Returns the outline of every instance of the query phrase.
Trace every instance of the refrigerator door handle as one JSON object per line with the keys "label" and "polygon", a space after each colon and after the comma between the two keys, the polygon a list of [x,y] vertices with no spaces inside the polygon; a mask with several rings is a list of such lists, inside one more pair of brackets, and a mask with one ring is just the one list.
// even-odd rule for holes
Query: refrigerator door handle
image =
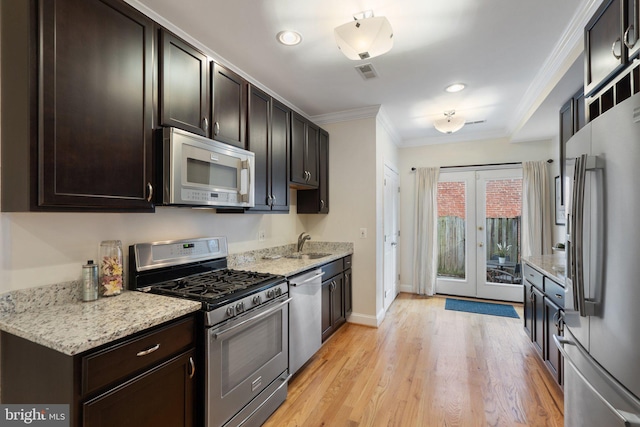
{"label": "refrigerator door handle", "polygon": [[[640,427],[640,417],[636,414],[631,413],[614,407],[591,383],[573,362],[564,348],[564,345],[577,345],[569,339],[553,334],[553,340],[563,357],[565,362],[571,366],[576,374],[596,397],[617,417],[628,427]],[[602,372],[602,376],[611,383],[606,373]],[[601,368],[596,367],[597,371],[601,371]]]}

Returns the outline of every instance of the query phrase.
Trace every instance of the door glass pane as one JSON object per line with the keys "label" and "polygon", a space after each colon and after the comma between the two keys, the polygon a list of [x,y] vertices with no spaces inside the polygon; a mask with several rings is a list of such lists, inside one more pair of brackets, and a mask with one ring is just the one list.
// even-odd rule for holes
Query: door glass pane
{"label": "door glass pane", "polygon": [[487,282],[496,283],[521,283],[520,259],[521,222],[522,202],[522,179],[517,177],[512,179],[503,179],[487,180],[485,189],[486,199],[486,208],[485,215],[486,219],[487,271]]}
{"label": "door glass pane", "polygon": [[438,277],[466,279],[466,274],[466,203],[466,182],[438,182]]}

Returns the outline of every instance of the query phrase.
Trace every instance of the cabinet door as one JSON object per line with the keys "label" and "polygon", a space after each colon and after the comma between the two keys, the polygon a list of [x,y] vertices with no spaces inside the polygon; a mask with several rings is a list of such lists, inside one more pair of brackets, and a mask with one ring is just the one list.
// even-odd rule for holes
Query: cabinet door
{"label": "cabinet door", "polygon": [[42,2],[39,16],[40,36],[40,78],[41,82],[39,151],[38,204],[45,207],[102,208],[133,210],[151,210],[152,176],[153,52],[154,38],[152,21],[123,2],[107,0],[51,0]]}
{"label": "cabinet door", "polygon": [[306,133],[305,154],[305,162],[304,160],[305,169],[308,174],[308,179],[306,183],[310,186],[317,187],[319,182],[319,137],[320,131],[318,127],[311,123],[307,123]]}
{"label": "cabinet door", "polygon": [[533,317],[534,321],[533,328],[533,343],[538,351],[542,356],[545,347],[544,342],[544,294],[534,286],[532,287],[533,301]]}
{"label": "cabinet door", "polygon": [[305,157],[306,133],[306,127],[307,121],[300,115],[294,112],[291,118],[291,138],[290,161],[290,181],[299,184],[306,184]]}
{"label": "cabinet door", "polygon": [[573,100],[574,108],[573,106],[574,114],[574,134],[578,132],[586,123],[586,106],[583,89],[582,88],[573,96]]}
{"label": "cabinet door", "polygon": [[345,319],[348,314],[352,313],[352,269],[347,269],[344,273],[344,303]]}
{"label": "cabinet door", "polygon": [[291,110],[283,104],[275,100],[272,101],[271,128],[271,193],[273,197],[272,204],[272,210],[289,212],[289,172],[288,151],[290,143],[290,128]]}
{"label": "cabinet door", "polygon": [[562,311],[557,305],[552,302],[549,298],[545,297],[544,300],[544,313],[545,335],[545,347],[544,358],[545,362],[553,374],[557,382],[561,384],[561,365],[562,357],[559,350],[553,340],[553,335],[562,335],[561,317]]}
{"label": "cabinet door", "polygon": [[331,280],[327,280],[322,283],[321,294],[322,299],[321,308],[321,318],[322,340],[323,342],[330,336],[333,331],[332,316],[332,285]]}
{"label": "cabinet door", "polygon": [[524,314],[524,327],[530,339],[533,340],[534,320],[534,296],[532,293],[532,286],[527,280],[523,280],[523,289],[524,293],[523,300],[524,304],[523,308]]}
{"label": "cabinet door", "polygon": [[309,190],[302,190],[298,191],[298,196],[297,213],[329,213],[329,134],[320,128],[319,137],[319,183],[317,189]]}
{"label": "cabinet door", "polygon": [[260,90],[252,86],[249,90],[248,117],[248,149],[255,153],[255,205],[251,210],[259,211],[270,210],[271,187],[270,172],[271,174],[269,149],[270,139],[270,123],[269,118],[271,106],[271,97]]}
{"label": "cabinet door", "polygon": [[246,148],[246,131],[247,89],[248,83],[240,76],[236,73],[229,70],[219,64],[212,62],[212,74],[213,108],[212,118],[213,126],[213,138],[219,141],[224,142],[242,148]]}
{"label": "cabinet door", "polygon": [[161,36],[159,85],[160,83],[160,117],[161,125],[177,127],[204,136],[209,136],[209,108],[208,71],[208,60],[205,54],[173,35],[163,30]]}
{"label": "cabinet door", "polygon": [[590,95],[626,64],[627,49],[623,41],[622,0],[605,0],[585,28],[585,94]]}
{"label": "cabinet door", "polygon": [[333,278],[332,303],[332,322],[334,329],[346,321],[345,315],[344,302],[344,278],[342,274]]}
{"label": "cabinet door", "polygon": [[123,427],[166,426],[185,427],[194,426],[194,418],[195,366],[193,362],[195,357],[195,350],[191,351],[178,356],[135,378],[84,403],[83,408],[83,425],[94,427],[110,427],[114,426]]}
{"label": "cabinet door", "polygon": [[628,50],[628,57],[630,61],[635,58],[640,50],[640,0],[624,0],[627,13],[627,19],[624,31],[624,43]]}

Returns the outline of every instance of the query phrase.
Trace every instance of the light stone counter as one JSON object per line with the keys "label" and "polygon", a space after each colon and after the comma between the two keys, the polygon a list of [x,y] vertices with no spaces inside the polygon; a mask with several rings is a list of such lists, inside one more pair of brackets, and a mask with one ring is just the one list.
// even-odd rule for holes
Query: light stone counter
{"label": "light stone counter", "polygon": [[352,254],[353,254],[353,243],[318,242],[310,241],[305,244],[303,253],[325,253],[329,256],[313,259],[297,259],[287,258],[287,255],[293,254],[295,250],[295,245],[288,245],[261,250],[247,252],[237,255],[230,255],[228,260],[229,262],[229,268],[266,273],[276,274],[290,277]]}
{"label": "light stone counter", "polygon": [[[68,355],[74,355],[196,311],[202,307],[199,302],[132,291],[126,291],[117,296],[101,298],[91,302],[82,302],[75,299],[64,301],[62,294],[73,294],[69,291],[78,286],[74,283],[43,287],[40,294],[38,288],[16,291],[3,295],[0,299],[0,330],[4,331],[42,345]],[[52,300],[50,295],[56,295],[60,300]]]}
{"label": "light stone counter", "polygon": [[543,255],[541,256],[536,256],[524,257],[523,261],[527,263],[545,275],[549,277],[564,287],[565,283],[565,259],[564,255]]}

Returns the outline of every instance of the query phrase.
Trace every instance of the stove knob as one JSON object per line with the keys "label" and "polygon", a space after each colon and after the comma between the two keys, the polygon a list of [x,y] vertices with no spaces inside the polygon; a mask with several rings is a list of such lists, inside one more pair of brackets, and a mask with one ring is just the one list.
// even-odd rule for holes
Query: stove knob
{"label": "stove knob", "polygon": [[282,294],[282,290],[280,288],[276,288],[275,290],[275,294],[276,296],[280,296]]}
{"label": "stove knob", "polygon": [[267,298],[273,298],[275,294],[273,289],[268,289],[270,290],[267,290],[266,294]]}
{"label": "stove knob", "polygon": [[236,312],[238,313],[242,313],[244,310],[244,302],[238,302],[236,306]]}
{"label": "stove knob", "polygon": [[227,308],[226,312],[227,316],[232,317],[235,315],[234,307],[231,306]]}
{"label": "stove knob", "polygon": [[252,301],[254,305],[259,305],[261,303],[261,299],[260,295],[257,295],[253,297]]}

